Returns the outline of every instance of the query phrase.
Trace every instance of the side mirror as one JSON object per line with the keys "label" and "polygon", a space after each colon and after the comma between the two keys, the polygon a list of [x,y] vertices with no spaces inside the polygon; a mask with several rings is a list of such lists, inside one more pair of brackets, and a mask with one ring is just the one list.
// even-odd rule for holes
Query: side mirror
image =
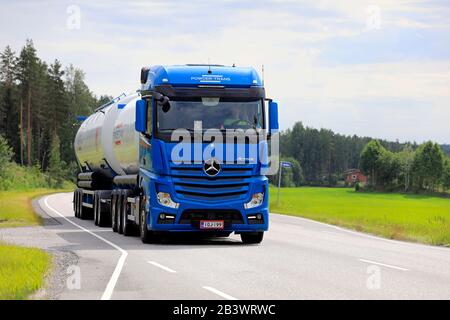
{"label": "side mirror", "polygon": [[149,71],[150,69],[147,67],[143,67],[141,70],[140,80],[141,84],[145,84],[147,82]]}
{"label": "side mirror", "polygon": [[278,105],[277,103],[273,101],[269,101],[268,112],[269,110],[269,135],[271,135],[278,132],[279,128],[278,117]]}
{"label": "side mirror", "polygon": [[145,133],[147,128],[146,127],[147,121],[146,116],[147,118],[147,102],[141,99],[136,101],[136,111],[135,126],[135,130],[142,133]]}

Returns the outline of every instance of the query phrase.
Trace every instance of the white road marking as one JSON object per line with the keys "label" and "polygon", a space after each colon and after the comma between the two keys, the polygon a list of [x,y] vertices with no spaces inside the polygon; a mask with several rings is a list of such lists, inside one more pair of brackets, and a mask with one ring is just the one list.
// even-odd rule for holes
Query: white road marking
{"label": "white road marking", "polygon": [[156,262],[152,261],[148,261],[148,263],[160,268],[168,272],[172,273],[176,273],[176,271],[160,264]]}
{"label": "white road marking", "polygon": [[238,300],[238,299],[234,297],[220,291],[214,288],[207,286],[203,286],[202,288],[214,293],[228,300]]}
{"label": "white road marking", "polygon": [[369,260],[363,259],[358,259],[359,261],[372,264],[378,265],[386,267],[403,271],[409,271],[409,269],[404,268],[396,266],[386,264]]}
{"label": "white road marking", "polygon": [[48,196],[43,200],[48,209],[49,209],[65,220],[71,224],[84,231],[99,239],[121,252],[121,256],[120,257],[113,273],[101,298],[101,300],[107,300],[111,299],[115,286],[122,270],[123,266],[128,254],[126,251],[115,244],[104,238],[81,226],[70,220],[48,204]]}

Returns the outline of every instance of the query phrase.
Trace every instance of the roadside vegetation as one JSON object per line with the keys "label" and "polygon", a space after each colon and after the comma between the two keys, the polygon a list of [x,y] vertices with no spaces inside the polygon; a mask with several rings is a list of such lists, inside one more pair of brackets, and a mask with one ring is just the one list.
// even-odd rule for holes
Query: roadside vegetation
{"label": "roadside vegetation", "polygon": [[31,205],[32,199],[47,194],[57,192],[69,191],[72,189],[61,189],[39,188],[38,189],[24,190],[20,190],[0,191],[0,228],[17,227],[39,225],[41,224],[41,217],[35,213]]}
{"label": "roadside vegetation", "polygon": [[26,299],[29,295],[37,290],[43,285],[45,273],[50,269],[51,259],[50,255],[44,251],[33,248],[25,248],[12,245],[0,244],[0,300]]}
{"label": "roadside vegetation", "polygon": [[18,165],[12,161],[13,153],[6,140],[0,135],[0,228],[5,227],[12,227],[36,225],[40,224],[40,219],[32,209],[31,202],[33,198],[45,194],[63,190],[69,190],[73,189],[73,183],[64,180],[63,169],[59,160],[59,150],[57,147],[53,148],[50,157],[51,164],[46,172],[43,172],[36,166],[27,167]]}
{"label": "roadside vegetation", "polygon": [[[59,147],[55,144],[51,147],[50,164],[44,173],[39,166],[21,166],[12,161],[13,153],[6,140],[0,134],[0,228],[40,225],[42,220],[34,211],[31,204],[32,199],[38,196],[63,190],[67,191],[73,189],[73,184],[64,179],[64,169],[59,158]],[[9,299],[25,299],[32,293],[39,289],[44,284],[44,277],[51,264],[51,256],[45,251],[35,248],[26,248],[4,243],[0,239],[0,300]]]}
{"label": "roadside vegetation", "polygon": [[357,192],[349,188],[300,187],[302,188],[282,188],[280,194],[280,203],[277,207],[277,188],[271,188],[270,207],[271,212],[303,217],[360,231],[379,235],[387,238],[419,242],[436,245],[450,246],[450,200],[442,197],[427,195],[386,193],[376,192]]}
{"label": "roadside vegetation", "polygon": [[414,151],[411,146],[405,146],[403,150],[399,152],[393,152],[388,150],[377,140],[371,140],[364,148],[361,154],[360,161],[360,167],[364,173],[368,176],[369,180],[360,190],[393,191],[435,194],[440,193],[444,195],[450,187],[450,158],[445,155],[441,147],[437,144],[430,141],[422,144]]}

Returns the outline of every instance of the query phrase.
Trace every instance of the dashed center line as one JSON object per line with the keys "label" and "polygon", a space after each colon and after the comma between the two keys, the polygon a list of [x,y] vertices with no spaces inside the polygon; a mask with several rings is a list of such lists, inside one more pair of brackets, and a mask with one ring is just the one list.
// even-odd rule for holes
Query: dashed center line
{"label": "dashed center line", "polygon": [[153,265],[166,271],[170,273],[176,273],[176,271],[160,264],[154,261],[148,261],[148,263]]}
{"label": "dashed center line", "polygon": [[369,260],[363,259],[358,259],[359,261],[372,264],[378,265],[394,269],[404,271],[408,271],[410,270],[402,267],[400,267],[391,265],[382,263]]}
{"label": "dashed center line", "polygon": [[229,300],[238,300],[238,299],[234,297],[220,291],[214,288],[207,286],[203,286],[202,288],[214,293],[221,297],[226,299]]}

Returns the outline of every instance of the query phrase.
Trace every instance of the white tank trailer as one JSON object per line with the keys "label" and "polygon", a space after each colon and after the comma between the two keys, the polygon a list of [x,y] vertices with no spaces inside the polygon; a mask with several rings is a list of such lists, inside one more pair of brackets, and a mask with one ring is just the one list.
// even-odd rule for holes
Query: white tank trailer
{"label": "white tank trailer", "polygon": [[[135,129],[135,115],[136,101],[141,98],[139,93],[127,95],[124,94],[105,105],[98,108],[95,113],[88,117],[81,125],[76,135],[74,145],[76,156],[83,172],[78,175],[78,186],[82,188],[91,189],[105,188],[114,180],[127,179],[127,177],[136,177],[139,168],[138,161],[138,152],[139,134]],[[97,183],[94,187],[93,183]]]}

